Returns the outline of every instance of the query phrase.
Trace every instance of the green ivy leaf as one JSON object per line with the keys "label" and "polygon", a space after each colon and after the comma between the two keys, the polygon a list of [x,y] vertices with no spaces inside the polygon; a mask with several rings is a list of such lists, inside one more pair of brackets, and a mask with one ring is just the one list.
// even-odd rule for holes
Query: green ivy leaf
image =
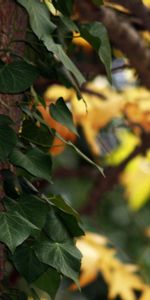
{"label": "green ivy leaf", "polygon": [[50,131],[48,127],[42,124],[41,123],[39,128],[39,125],[38,127],[35,121],[30,119],[26,119],[23,123],[22,127],[21,136],[24,139],[29,141],[30,142],[43,147],[50,148],[53,142],[54,136]]}
{"label": "green ivy leaf", "polygon": [[4,199],[5,206],[9,212],[13,212],[14,211],[18,213],[18,214],[22,216],[39,229],[41,229],[44,225],[46,220],[47,212],[47,207],[46,203],[42,202],[40,198],[36,196],[30,195],[23,195],[17,199],[17,202],[16,202],[9,198],[8,197]]}
{"label": "green ivy leaf", "polygon": [[73,73],[78,83],[81,85],[85,82],[85,79],[78,69],[66,54],[63,49],[61,45],[55,43],[51,35],[54,30],[56,29],[56,25],[50,21],[50,15],[48,9],[45,4],[37,0],[17,0],[28,12],[30,19],[30,24],[33,31],[37,36],[40,40],[42,40],[47,49],[54,54],[55,58],[59,60],[64,66],[67,69],[72,73]]}
{"label": "green ivy leaf", "polygon": [[64,101],[63,98],[59,98],[55,104],[54,103],[50,104],[50,113],[53,118],[57,121],[62,124],[76,134],[77,134],[77,131],[73,122],[72,114],[71,113]]}
{"label": "green ivy leaf", "polygon": [[68,202],[67,204],[67,201],[63,199],[60,195],[56,195],[58,196],[53,196],[49,198],[50,202],[56,206],[58,208],[64,212],[68,214],[70,214],[74,216],[78,221],[79,219],[79,215],[69,204]]}
{"label": "green ivy leaf", "polygon": [[61,62],[67,70],[69,70],[74,76],[79,85],[82,85],[85,81],[85,79],[81,73],[70,59],[64,51],[61,45],[59,44],[54,43],[52,39],[49,38],[51,37],[47,37],[44,39],[44,43],[48,50],[52,52],[55,55],[56,59],[60,60]]}
{"label": "green ivy leaf", "polygon": [[12,128],[10,126],[12,122],[11,119],[6,116],[2,115],[0,115],[0,161],[4,161],[9,155],[11,153],[17,142],[17,138],[16,134]]}
{"label": "green ivy leaf", "polygon": [[61,2],[63,1],[61,0],[53,0],[53,4],[57,10],[58,10],[63,14],[69,16],[71,15],[73,7],[73,0],[69,0]]}
{"label": "green ivy leaf", "polygon": [[6,115],[2,115],[1,113],[0,118],[0,126],[3,125],[8,125],[6,126],[13,125],[13,123],[12,119],[8,118],[10,117]]}
{"label": "green ivy leaf", "polygon": [[37,227],[32,224],[27,220],[20,215],[15,213],[5,212],[1,212],[0,215],[0,229],[1,227],[0,234],[0,241],[6,244],[11,251],[12,252],[14,252],[17,246],[21,244],[26,238],[28,238],[33,229],[37,229]]}
{"label": "green ivy leaf", "polygon": [[33,31],[38,37],[39,39],[43,40],[44,36],[45,35],[49,36],[56,28],[56,26],[50,19],[50,14],[46,6],[42,1],[36,0],[17,0],[17,2],[21,4],[27,11],[30,17],[30,24]]}
{"label": "green ivy leaf", "polygon": [[[72,237],[76,237],[80,236],[84,234],[84,232],[80,224],[74,216],[67,214],[63,212],[56,207],[51,207],[51,209],[48,214],[45,226],[45,230],[50,239],[51,239],[54,241],[63,242],[67,240],[67,239],[71,239]],[[54,229],[57,228],[57,231]]]}
{"label": "green ivy leaf", "polygon": [[50,268],[40,276],[34,283],[35,286],[40,289],[43,290],[49,294],[52,299],[54,299],[56,295],[56,293],[59,287],[60,281],[60,276],[56,270],[52,268]]}
{"label": "green ivy leaf", "polygon": [[22,92],[31,86],[35,80],[38,74],[36,67],[24,61],[19,60],[8,64],[0,63],[0,92],[3,93],[18,93]]}
{"label": "green ivy leaf", "polygon": [[77,221],[76,217],[72,216],[74,215],[67,214],[60,210],[57,210],[57,216],[59,217],[63,224],[65,226],[69,233],[71,237],[77,237],[83,235],[84,235],[83,225],[82,224],[79,220]]}
{"label": "green ivy leaf", "polygon": [[16,248],[14,255],[11,256],[11,260],[12,260],[18,272],[30,283],[36,280],[41,274],[45,272],[48,267],[49,266],[47,266],[38,260],[37,256],[36,256],[32,245],[24,244]]}
{"label": "green ivy leaf", "polygon": [[105,67],[109,81],[111,82],[111,50],[107,33],[106,29],[102,23],[98,22],[92,22],[94,23],[85,24],[81,26],[81,34],[93,47],[97,52],[99,56]]}
{"label": "green ivy leaf", "polygon": [[61,15],[60,18],[63,23],[68,30],[74,32],[74,31],[79,32],[79,30],[76,24],[72,20],[67,17],[63,15]]}
{"label": "green ivy leaf", "polygon": [[81,254],[77,248],[73,245],[71,241],[67,241],[64,243],[55,242],[47,240],[43,240],[45,241],[38,242],[35,248],[35,251],[38,258],[41,262],[45,263],[54,268],[60,273],[67,277],[71,278],[74,281],[78,284],[78,278],[80,269],[81,261]]}
{"label": "green ivy leaf", "polygon": [[11,163],[15,165],[23,168],[28,172],[35,176],[36,177],[44,179],[50,182],[51,182],[51,171],[52,163],[51,158],[49,154],[45,153],[40,150],[36,148],[34,148],[30,150],[25,154],[19,150],[18,149],[14,149],[10,157],[10,159]]}
{"label": "green ivy leaf", "polygon": [[71,146],[76,152],[78,155],[79,155],[86,161],[90,164],[97,168],[102,175],[105,176],[104,173],[103,168],[101,167],[96,163],[88,157],[81,151],[80,150],[79,148],[74,145],[71,141],[68,141],[67,144]]}
{"label": "green ivy leaf", "polygon": [[[45,225],[44,229],[48,237],[52,240],[56,242],[63,242],[69,239],[70,239],[70,235],[65,225],[62,221],[57,214],[57,210],[51,208],[47,216],[46,224]],[[57,227],[57,231],[56,229]]]}

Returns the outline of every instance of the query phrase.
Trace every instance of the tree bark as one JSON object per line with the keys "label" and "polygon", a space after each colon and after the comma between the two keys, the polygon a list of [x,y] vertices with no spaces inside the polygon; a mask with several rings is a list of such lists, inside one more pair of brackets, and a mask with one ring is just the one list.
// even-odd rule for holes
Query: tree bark
{"label": "tree bark", "polygon": [[[24,43],[13,43],[14,40],[24,39],[26,34],[27,16],[24,10],[13,0],[0,0],[0,59],[8,63],[12,61],[12,56],[9,51],[5,50],[10,49],[15,52],[19,55],[23,55],[24,49]],[[21,114],[20,110],[17,108],[16,103],[20,102],[22,95],[12,95],[0,94],[0,113],[8,115],[13,119],[15,123],[17,128],[18,128],[20,122]],[[22,78],[19,79],[22,80]]]}
{"label": "tree bark", "polygon": [[[13,58],[8,49],[10,49],[19,55],[23,55],[24,49],[24,43],[13,43],[14,40],[24,39],[26,34],[27,20],[27,16],[24,10],[13,0],[0,0],[0,60],[1,60],[7,63],[12,62]],[[16,103],[20,102],[22,98],[22,95],[0,94],[0,114],[4,114],[12,118],[15,124],[14,126],[17,132],[19,128],[21,118],[21,110],[17,107]],[[2,281],[4,277],[5,261],[5,248],[3,244],[0,244],[0,281]],[[4,210],[2,200],[4,194],[2,186],[2,177],[0,174],[0,211]],[[8,165],[0,163],[0,170],[4,168],[8,168]],[[22,78],[19,79],[22,80]]]}

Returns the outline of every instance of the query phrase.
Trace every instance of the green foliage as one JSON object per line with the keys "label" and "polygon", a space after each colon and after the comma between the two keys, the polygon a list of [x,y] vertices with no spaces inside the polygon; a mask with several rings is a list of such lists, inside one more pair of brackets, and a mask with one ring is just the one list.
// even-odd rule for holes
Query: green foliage
{"label": "green foliage", "polygon": [[77,134],[77,131],[75,125],[74,126],[72,115],[70,111],[64,101],[63,98],[59,98],[55,104],[52,103],[50,106],[50,112],[52,117],[57,121],[67,127],[73,132],[76,134]]}
{"label": "green foliage", "polygon": [[34,283],[34,285],[40,289],[45,291],[53,299],[55,296],[57,291],[60,284],[60,276],[56,270],[50,267],[49,267],[47,271],[42,274]]}
{"label": "green foliage", "polygon": [[107,32],[103,24],[99,22],[92,22],[94,23],[85,24],[81,26],[81,34],[93,47],[97,52],[106,69],[107,75],[110,82],[111,82],[111,51],[108,37]]}
{"label": "green foliage", "polygon": [[[56,208],[51,208],[48,215],[47,214],[47,218],[45,226],[45,230],[50,239],[57,241],[65,241],[68,239],[82,235],[83,235],[83,231],[80,224],[78,224],[76,218],[69,214],[69,215],[62,212]],[[54,232],[57,227],[57,233],[56,231],[54,236]]]}
{"label": "green foliage", "polygon": [[48,8],[42,3],[36,0],[31,1],[29,0],[28,1],[24,0],[17,0],[18,2],[26,8],[30,17],[30,24],[33,31],[37,36],[40,40],[42,40],[48,51],[52,52],[59,61],[74,75],[79,85],[82,85],[85,81],[84,77],[69,58],[64,51],[60,43],[55,43],[51,34],[56,28],[56,27],[50,20],[50,16],[48,19],[49,11],[48,13]]}
{"label": "green foliage", "polygon": [[0,229],[1,227],[0,236],[0,241],[6,244],[11,251],[12,252],[14,252],[17,246],[19,246],[24,240],[28,238],[31,233],[33,229],[37,229],[37,227],[33,225],[33,224],[23,217],[15,212],[1,212],[0,215]]}
{"label": "green foliage", "polygon": [[66,54],[63,49],[61,45],[55,43],[54,44],[50,38],[45,40],[45,45],[49,51],[53,52],[53,53],[57,59],[59,59],[66,68],[69,71],[74,75],[79,85],[82,85],[85,81],[84,77],[83,76]]}
{"label": "green foliage", "polygon": [[49,154],[43,152],[37,148],[29,149],[27,153],[24,154],[23,152],[16,148],[17,149],[14,149],[10,157],[10,159],[11,163],[15,165],[23,168],[27,171],[33,175],[37,177],[42,178],[46,180],[51,181],[51,171],[52,163],[51,158]]}
{"label": "green foliage", "polygon": [[[3,175],[5,178],[5,188],[10,197],[5,197],[4,202],[6,212],[0,212],[0,241],[4,243],[13,254],[11,257],[12,262],[20,274],[30,283],[36,280],[33,286],[44,289],[50,296],[54,297],[58,288],[60,280],[60,273],[76,281],[80,270],[80,261],[81,259],[72,239],[76,236],[82,235],[83,231],[80,224],[80,220],[76,211],[69,206],[69,205],[62,197],[53,195],[49,198],[42,194],[41,195],[28,179],[20,176],[18,178],[9,171],[4,170]],[[52,164],[50,155],[35,147],[31,148],[30,144],[21,145],[22,151],[13,144],[13,150],[10,156],[10,149],[7,154],[9,161],[14,165],[19,166],[20,169],[24,169],[36,178],[41,178],[51,182],[51,168]],[[45,239],[48,244],[55,246],[59,245],[56,255],[54,246],[53,253],[50,260],[46,255],[46,260],[44,264],[42,256],[43,243],[45,243]],[[2,116],[1,122],[6,128],[12,123],[9,118]],[[42,140],[42,144],[46,145],[47,137],[43,135]],[[70,251],[65,249],[65,245],[69,245]],[[48,277],[52,284],[48,286]],[[49,268],[47,272],[48,265],[55,269]],[[36,138],[34,143],[38,144]],[[37,249],[41,250],[40,255]],[[47,283],[44,285],[45,279]],[[47,238],[44,237],[46,233]],[[57,258],[59,260],[59,267]],[[71,251],[73,251],[72,257]]]}
{"label": "green foliage", "polygon": [[50,241],[45,239],[44,241],[38,242],[35,248],[36,255],[38,256],[39,260],[46,264],[47,264],[54,268],[59,272],[67,277],[71,278],[73,280],[77,283],[78,283],[78,278],[79,274],[80,264],[81,255],[78,249],[74,247],[71,241],[67,241],[63,243],[54,241]]}
{"label": "green foliage", "polygon": [[[14,212],[20,215],[30,222],[34,226],[38,229],[44,228],[43,227],[44,225],[46,220],[47,208],[46,203],[43,203],[39,197],[33,195],[23,194],[22,196],[17,199],[17,201],[13,201],[13,200],[9,198],[5,198],[5,205],[8,211],[16,211]],[[36,211],[36,215],[35,213]]]}
{"label": "green foliage", "polygon": [[50,20],[50,16],[49,12],[47,8],[44,4],[43,2],[37,0],[29,1],[31,0],[24,1],[26,0],[17,0],[17,2],[24,6],[28,13],[30,17],[30,24],[33,31],[38,37],[38,38],[43,40],[44,36],[42,35],[48,36],[56,29],[56,25]]}
{"label": "green foliage", "polygon": [[10,93],[10,94],[14,93],[19,93],[24,91],[31,86],[33,82],[34,82],[38,75],[38,73],[36,67],[22,60],[18,60],[8,64],[4,64],[3,62],[0,62],[0,92],[3,93]]}
{"label": "green foliage", "polygon": [[76,22],[74,22],[70,19],[67,17],[63,15],[61,15],[60,18],[61,20],[68,30],[73,32],[76,31],[74,32],[79,32],[79,29],[75,23]]}
{"label": "green foliage", "polygon": [[72,12],[73,4],[73,0],[63,1],[63,2],[60,0],[54,0],[53,3],[56,8],[57,9],[63,14],[69,16],[70,16],[71,12]]}
{"label": "green foliage", "polygon": [[78,214],[64,199],[60,196],[52,196],[54,197],[50,197],[50,202],[54,204],[57,207],[64,212],[69,214],[73,216],[78,220],[79,219],[79,215]]}
{"label": "green foliage", "polygon": [[24,243],[19,247],[16,249],[15,253],[11,256],[11,260],[12,260],[18,272],[24,276],[29,283],[31,283],[35,281],[42,273],[45,273],[48,267],[48,266],[39,261],[35,254],[33,247],[33,245],[29,245]]}
{"label": "green foliage", "polygon": [[[48,215],[47,218],[45,226],[45,229],[46,233],[51,240],[62,242],[70,238],[69,236],[69,232],[68,232],[66,227],[65,226],[62,221],[57,214],[54,209],[51,209],[51,210]],[[55,233],[55,237],[53,233],[57,227],[57,232]]]}
{"label": "green foliage", "polygon": [[50,148],[52,144],[54,137],[49,129],[49,128],[42,124],[41,123],[39,127],[34,120],[29,119],[25,119],[22,126],[21,137],[25,140],[34,144],[40,146],[44,148]]}
{"label": "green foliage", "polygon": [[[4,94],[20,94],[24,95],[20,108],[22,109],[22,117],[18,134],[14,131],[15,125],[8,116],[0,115],[0,161],[8,165],[1,172],[5,194],[3,201],[3,209],[0,213],[0,242],[5,243],[7,258],[23,279],[27,288],[17,294],[8,296],[11,300],[25,300],[28,296],[32,296],[34,300],[39,299],[39,291],[42,290],[49,294],[51,298],[55,297],[62,277],[67,277],[78,283],[81,261],[81,255],[75,244],[75,238],[85,234],[79,215],[61,195],[55,195],[54,190],[51,186],[52,182],[52,159],[49,151],[52,145],[56,133],[44,120],[36,108],[39,104],[46,108],[43,98],[34,91],[34,86],[38,77],[51,74],[53,80],[59,79],[70,87],[74,87],[80,96],[80,91],[79,87],[85,82],[85,78],[69,57],[69,47],[65,37],[61,38],[63,33],[68,34],[70,44],[72,39],[72,32],[81,30],[81,35],[91,43],[98,53],[106,68],[110,80],[111,55],[106,32],[103,26],[98,22],[79,26],[70,19],[74,1],[53,1],[54,7],[62,13],[57,18],[51,14],[45,1],[33,0],[16,0],[16,4],[24,7],[29,17],[29,33],[30,39],[26,41],[29,47],[23,56],[18,56],[14,49],[8,49],[11,59],[9,63],[0,62],[0,92]],[[77,134],[70,111],[61,97],[56,103],[50,106],[50,112],[53,118],[73,132]],[[60,136],[63,141],[74,149],[82,157],[102,172],[103,170],[97,164],[87,157],[71,142],[67,142]],[[49,185],[52,193],[41,191],[39,187],[42,182]],[[4,281],[4,290],[8,290]],[[63,31],[59,24],[63,24]],[[13,109],[14,103],[9,109]],[[18,58],[13,60],[13,56]]]}

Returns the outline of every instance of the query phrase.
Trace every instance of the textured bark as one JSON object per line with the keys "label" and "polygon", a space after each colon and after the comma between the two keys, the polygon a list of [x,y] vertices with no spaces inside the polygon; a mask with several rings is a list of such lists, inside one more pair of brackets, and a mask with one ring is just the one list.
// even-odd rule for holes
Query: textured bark
{"label": "textured bark", "polygon": [[[19,39],[23,40],[25,37],[26,31],[27,17],[24,10],[13,0],[0,0],[0,59],[6,62],[12,61],[12,57],[9,52],[3,51],[1,49],[11,49],[19,55],[22,55],[24,50],[24,43],[11,43],[15,40],[19,40]],[[6,95],[0,94],[0,113],[8,115],[13,119],[16,125],[16,128],[18,128],[20,121],[21,114],[19,109],[16,107],[16,103],[19,103],[22,97],[21,95]]]}
{"label": "textured bark", "polygon": [[[7,63],[11,62],[13,58],[10,54],[6,49],[11,49],[19,55],[22,55],[24,50],[24,43],[12,43],[13,40],[24,39],[26,32],[27,17],[24,11],[15,1],[11,0],[0,0],[0,59]],[[15,104],[20,102],[22,98],[22,95],[12,95],[0,94],[0,114],[5,114],[11,117],[14,121],[16,130],[18,130],[21,118],[21,112]],[[4,276],[5,262],[5,248],[3,244],[0,244],[0,281],[2,281]],[[2,177],[0,174],[0,211],[4,210],[2,203],[2,199],[4,194],[2,187]],[[8,168],[8,164],[0,164],[0,169]],[[5,49],[5,51],[2,50]]]}

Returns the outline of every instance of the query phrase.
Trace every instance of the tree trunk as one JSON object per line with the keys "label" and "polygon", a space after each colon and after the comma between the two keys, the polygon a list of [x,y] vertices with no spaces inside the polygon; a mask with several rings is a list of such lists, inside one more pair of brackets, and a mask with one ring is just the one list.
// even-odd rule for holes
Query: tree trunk
{"label": "tree trunk", "polygon": [[[14,43],[13,41],[25,39],[27,22],[27,16],[24,10],[13,0],[0,0],[0,60],[1,60],[7,63],[12,62],[13,58],[9,51],[6,51],[11,48],[11,50],[19,55],[23,55],[24,49],[24,43]],[[23,96],[19,94],[17,95],[12,95],[0,94],[0,114],[4,114],[10,116],[14,120],[16,132],[18,129],[20,124],[21,116],[21,112],[19,108],[15,104],[20,102]],[[4,253],[5,249],[3,244],[0,244],[0,282],[4,276],[4,270],[5,258]],[[0,210],[3,211],[2,199],[4,195],[2,184],[2,177],[0,174]],[[9,167],[5,164],[0,164],[0,169]],[[22,78],[19,79],[22,80]]]}
{"label": "tree trunk", "polygon": [[[14,40],[24,40],[25,38],[27,21],[27,17],[24,10],[13,0],[0,0],[0,55],[0,59],[6,62],[12,61],[12,57],[9,52],[2,51],[2,49],[6,50],[11,48],[15,52],[19,55],[22,55],[24,50],[24,43],[13,43]],[[0,94],[0,113],[6,114],[10,116],[15,122],[16,126],[19,126],[21,114],[19,109],[16,107],[16,103],[20,102],[22,95],[4,95]],[[19,79],[22,80],[22,78]]]}

